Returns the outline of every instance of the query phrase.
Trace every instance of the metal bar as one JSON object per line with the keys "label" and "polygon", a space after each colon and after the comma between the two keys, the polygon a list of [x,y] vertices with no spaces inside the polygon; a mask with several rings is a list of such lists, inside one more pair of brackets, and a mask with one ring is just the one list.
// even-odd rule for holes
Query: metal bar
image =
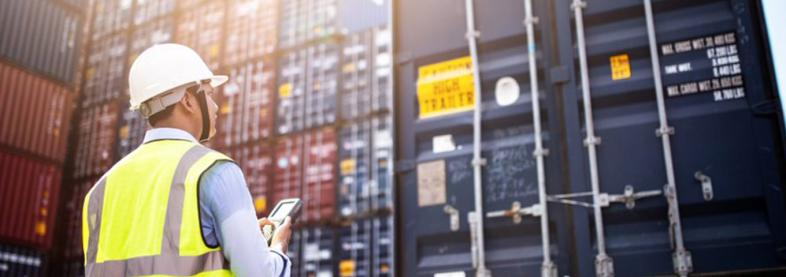
{"label": "metal bar", "polygon": [[667,179],[666,190],[670,193],[666,196],[672,198],[669,202],[669,217],[674,238],[675,250],[673,254],[674,268],[676,273],[681,276],[687,276],[692,270],[692,264],[690,261],[690,253],[685,249],[682,231],[674,172],[671,147],[670,144],[670,137],[674,132],[673,128],[668,125],[661,79],[660,67],[654,23],[651,0],[644,0],[644,6],[652,68],[653,76],[655,87],[660,127],[655,133],[661,138]]}
{"label": "metal bar", "polygon": [[472,242],[477,250],[477,255],[476,276],[491,276],[490,272],[486,269],[485,262],[483,215],[483,198],[481,169],[483,164],[481,154],[481,110],[482,106],[481,93],[481,80],[479,74],[477,49],[476,40],[480,33],[475,29],[473,0],[465,0],[467,32],[466,36],[469,46],[472,64],[475,103],[473,117],[473,157],[474,193],[476,221],[474,225],[475,230]]}
{"label": "metal bar", "polygon": [[598,204],[600,195],[598,171],[596,152],[596,145],[600,143],[600,139],[595,137],[592,113],[591,99],[585,39],[584,35],[583,16],[582,9],[586,6],[586,2],[579,0],[573,0],[572,7],[574,11],[580,66],[583,103],[584,107],[586,135],[585,145],[588,151],[593,199],[594,220],[596,232],[596,240],[598,252],[596,256],[596,274],[599,276],[614,276],[612,259],[606,253],[603,221],[601,208]]}
{"label": "metal bar", "polygon": [[524,0],[525,12],[525,18],[524,22],[526,27],[531,93],[533,113],[533,121],[535,140],[535,145],[534,156],[536,157],[539,200],[541,208],[541,214],[540,218],[543,259],[541,270],[542,277],[549,277],[558,275],[550,254],[550,241],[548,208],[544,159],[547,150],[543,148],[542,141],[540,112],[539,99],[539,89],[537,69],[536,46],[534,35],[534,25],[537,20],[533,15],[532,8],[532,0]]}

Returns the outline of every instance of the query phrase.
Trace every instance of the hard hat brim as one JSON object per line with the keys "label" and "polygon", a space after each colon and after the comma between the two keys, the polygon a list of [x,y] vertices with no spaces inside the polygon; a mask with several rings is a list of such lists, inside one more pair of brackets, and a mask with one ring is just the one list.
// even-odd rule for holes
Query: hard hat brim
{"label": "hard hat brim", "polygon": [[214,76],[210,78],[210,85],[215,88],[224,84],[228,81],[228,76],[224,75],[214,75]]}

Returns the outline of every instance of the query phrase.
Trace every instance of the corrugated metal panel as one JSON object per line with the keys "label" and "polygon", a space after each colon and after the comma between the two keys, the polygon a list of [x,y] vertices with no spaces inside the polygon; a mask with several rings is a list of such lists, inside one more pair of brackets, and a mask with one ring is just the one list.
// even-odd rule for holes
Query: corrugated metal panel
{"label": "corrugated metal panel", "polygon": [[271,54],[275,51],[278,37],[278,1],[272,0],[232,0],[229,5],[227,22],[226,53],[224,60],[225,65],[234,65],[250,59],[256,58]]}
{"label": "corrugated metal panel", "polygon": [[93,26],[91,39],[95,41],[105,36],[126,30],[129,26],[131,22],[131,11],[134,0],[107,0],[103,1],[95,1],[94,21],[92,25]]}
{"label": "corrugated metal panel", "polygon": [[322,128],[304,134],[303,179],[303,185],[301,197],[304,204],[302,214],[299,218],[301,222],[318,222],[332,220],[335,213],[336,206],[337,158],[337,137],[334,128]]}
{"label": "corrugated metal panel", "polygon": [[82,210],[86,196],[97,180],[97,178],[93,178],[83,181],[71,182],[70,195],[68,195],[64,204],[64,209],[60,216],[65,217],[65,237],[69,238],[65,242],[63,254],[66,259],[83,258],[82,229]]}
{"label": "corrugated metal panel", "polygon": [[342,45],[341,88],[341,118],[346,119],[362,117],[372,113],[391,111],[392,106],[391,79],[390,33],[388,28],[381,27],[347,35]]}
{"label": "corrugated metal panel", "polygon": [[4,1],[0,5],[0,56],[10,61],[67,84],[71,84],[74,80],[74,73],[79,54],[80,31],[83,23],[81,16],[70,11],[54,1],[35,0],[37,1],[10,0]]}
{"label": "corrugated metal panel", "polygon": [[383,277],[396,276],[395,271],[395,250],[396,246],[395,241],[395,231],[394,216],[386,216],[384,217],[372,219],[373,236],[372,239],[372,254],[373,252],[372,263],[371,276],[378,277]]}
{"label": "corrugated metal panel", "polygon": [[279,72],[277,80],[278,86],[278,95],[276,125],[278,134],[287,134],[298,131],[303,129],[304,125],[303,111],[305,110],[306,78],[306,65],[307,63],[305,50],[298,50],[289,52],[282,54],[279,60]]}
{"label": "corrugated metal panel", "polygon": [[[782,157],[769,151],[782,140],[774,117],[763,116],[757,104],[773,101],[773,97],[763,83],[762,39],[757,29],[755,1],[662,1],[654,4],[654,27],[657,35],[656,48],[660,61],[666,116],[675,133],[671,136],[671,152],[685,247],[691,253],[694,272],[712,272],[781,267],[785,266],[786,226],[783,192]],[[643,2],[594,1],[584,9],[587,59],[596,134],[604,141],[597,154],[601,191],[620,194],[626,185],[632,185],[636,191],[661,190],[668,181],[661,138],[653,134],[660,125]],[[660,275],[674,272],[672,254],[675,243],[670,237],[675,231],[670,229],[669,206],[662,198],[641,200],[631,212],[619,206],[603,210],[607,251],[614,260],[618,275]],[[586,152],[581,145],[580,128],[584,128],[583,111],[578,108],[581,92],[577,87],[579,77],[574,77],[575,82],[567,83],[565,97],[568,155],[571,159],[572,190],[577,191],[589,188]],[[589,237],[591,228],[586,211],[581,211],[575,224],[579,264],[591,264],[597,243]],[[626,55],[628,74],[614,74],[614,56]],[[698,175],[708,176],[712,183],[712,198],[704,196]],[[578,60],[577,52],[566,51],[566,65]],[[564,50],[575,44],[572,36],[562,41]],[[572,26],[570,17],[558,18],[566,26]],[[570,69],[577,76],[580,68],[575,66]]]}
{"label": "corrugated metal panel", "polygon": [[274,179],[272,195],[274,200],[270,203],[276,203],[282,199],[296,197],[300,197],[301,193],[301,186],[302,182],[301,177],[303,165],[302,157],[303,151],[303,137],[299,135],[282,137],[277,140],[276,145],[275,157],[276,161],[276,166],[274,170]]}
{"label": "corrugated metal panel", "polygon": [[45,276],[46,274],[47,259],[43,252],[32,249],[2,244],[4,245],[0,245],[0,275],[5,276]]}
{"label": "corrugated metal panel", "polygon": [[261,216],[267,214],[268,209],[272,207],[277,203],[270,203],[271,197],[270,188],[273,183],[272,171],[274,167],[273,158],[271,148],[267,145],[253,144],[232,149],[226,152],[231,157],[239,164],[244,174],[257,214]]}
{"label": "corrugated metal panel", "polygon": [[169,16],[175,9],[175,0],[136,0],[136,4],[134,12],[134,25],[138,26],[162,16]]}
{"label": "corrugated metal panel", "polygon": [[78,126],[76,146],[74,157],[75,162],[72,176],[76,178],[98,176],[106,172],[115,163],[115,146],[117,142],[117,133],[119,112],[117,103],[109,103],[85,109],[81,115]]}
{"label": "corrugated metal panel", "polygon": [[369,166],[371,163],[371,134],[369,121],[360,123],[354,123],[343,127],[340,132],[339,165],[340,179],[340,183],[338,187],[339,203],[339,216],[348,217],[367,213],[370,207],[370,200],[371,170]]}
{"label": "corrugated metal panel", "polygon": [[371,28],[375,28],[385,25],[389,22],[389,10],[390,0],[343,0],[338,2],[338,18],[341,31],[345,33],[352,33]]}
{"label": "corrugated metal panel", "polygon": [[195,50],[208,65],[214,71],[218,69],[222,58],[222,45],[226,5],[224,1],[210,1],[182,12],[176,21],[177,23],[175,41],[188,46]]}
{"label": "corrugated metal panel", "polygon": [[62,170],[56,165],[34,161],[18,155],[0,152],[0,208],[0,221],[5,222],[0,227],[0,238],[16,243],[35,247],[46,250],[51,247],[55,216],[57,211]]}
{"label": "corrugated metal panel", "polygon": [[370,202],[372,211],[392,211],[394,208],[394,203],[395,199],[394,195],[393,168],[393,121],[392,117],[373,118],[371,124],[372,136],[371,138],[370,181],[369,187],[371,200]]}
{"label": "corrugated metal panel", "polygon": [[293,230],[290,239],[286,255],[289,257],[291,263],[290,270],[290,276],[294,276],[296,277],[301,276],[301,266],[300,258],[302,254],[301,252],[301,248],[302,243],[300,233],[302,233],[298,230]]}
{"label": "corrugated metal panel", "polygon": [[219,114],[218,132],[215,139],[216,143],[222,147],[227,147],[270,138],[273,131],[274,111],[275,69],[272,58],[261,58],[257,60],[249,61],[229,70],[230,81],[221,87],[222,95]]}
{"label": "corrugated metal panel", "polygon": [[122,158],[137,148],[143,141],[146,132],[149,126],[146,119],[142,117],[140,113],[126,109],[122,114],[122,120],[118,132],[117,158]]}
{"label": "corrugated metal panel", "polygon": [[123,95],[127,88],[127,79],[126,68],[128,49],[128,38],[127,34],[123,33],[116,36],[106,37],[104,40],[93,42],[87,61],[85,77],[85,84],[82,93],[82,107],[86,107],[107,101],[113,100]]}
{"label": "corrugated metal panel", "polygon": [[66,149],[66,140],[69,129],[67,124],[70,118],[73,93],[65,88],[9,65],[0,63],[0,99],[4,105],[0,113],[4,117],[0,121],[0,142],[6,146],[37,155],[56,162],[63,162]]}
{"label": "corrugated metal panel", "polygon": [[279,41],[279,48],[289,48],[310,41],[333,35],[338,33],[337,24],[337,0],[293,0],[291,1],[282,1],[281,6]]}
{"label": "corrugated metal panel", "polygon": [[149,21],[142,25],[135,26],[132,35],[128,60],[129,67],[134,62],[139,54],[148,48],[156,44],[171,42],[174,40],[174,30],[175,26],[173,17],[164,17],[159,20]]}
{"label": "corrugated metal panel", "polygon": [[337,114],[337,91],[339,79],[338,69],[339,57],[338,45],[331,43],[323,43],[308,48],[308,65],[306,69],[307,78],[306,87],[305,119],[304,122],[306,128],[311,128],[333,123],[336,121]]}
{"label": "corrugated metal panel", "polygon": [[305,277],[311,276],[330,277],[334,276],[336,268],[334,253],[336,253],[336,239],[334,231],[328,228],[322,227],[304,228],[300,233],[302,250],[300,276]]}
{"label": "corrugated metal panel", "polygon": [[359,220],[351,223],[349,227],[342,228],[339,232],[339,245],[336,261],[338,265],[338,276],[343,277],[366,277],[371,276],[372,244],[372,225],[370,220]]}

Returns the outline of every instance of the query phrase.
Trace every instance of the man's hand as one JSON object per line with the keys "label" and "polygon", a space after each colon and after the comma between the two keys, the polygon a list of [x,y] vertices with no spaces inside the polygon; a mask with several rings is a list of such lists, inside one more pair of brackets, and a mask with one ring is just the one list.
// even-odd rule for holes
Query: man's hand
{"label": "man's hand", "polygon": [[286,217],[283,223],[279,225],[274,222],[266,218],[262,218],[258,220],[260,228],[263,228],[268,225],[275,227],[272,239],[270,244],[270,248],[271,248],[285,254],[288,247],[289,242],[291,235],[291,221],[290,217]]}

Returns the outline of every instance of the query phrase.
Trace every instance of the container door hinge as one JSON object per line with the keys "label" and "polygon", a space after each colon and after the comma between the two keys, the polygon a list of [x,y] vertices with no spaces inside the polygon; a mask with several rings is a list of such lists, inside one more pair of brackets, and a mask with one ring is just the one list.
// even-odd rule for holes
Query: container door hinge
{"label": "container door hinge", "polygon": [[711,178],[700,171],[696,171],[694,175],[694,178],[701,183],[701,185],[703,197],[705,201],[710,201],[712,200],[714,196],[712,183]]}
{"label": "container door hinge", "polygon": [[450,205],[445,205],[444,208],[444,212],[448,214],[450,218],[450,230],[454,232],[459,230],[460,225],[460,221],[459,211]]}
{"label": "container door hinge", "polygon": [[605,254],[598,254],[595,261],[596,273],[596,277],[613,277],[615,273],[614,272],[613,259],[609,256]]}

